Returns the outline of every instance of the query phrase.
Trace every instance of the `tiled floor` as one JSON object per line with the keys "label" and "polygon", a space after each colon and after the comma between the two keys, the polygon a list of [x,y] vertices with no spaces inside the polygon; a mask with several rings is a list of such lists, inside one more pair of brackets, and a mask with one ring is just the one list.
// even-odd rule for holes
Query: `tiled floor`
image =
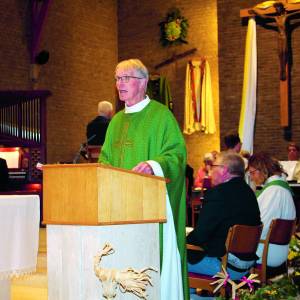
{"label": "tiled floor", "polygon": [[22,278],[12,280],[11,291],[11,300],[47,300],[47,266],[46,243],[46,229],[41,227],[40,232],[39,253],[38,255],[37,272],[29,276]]}

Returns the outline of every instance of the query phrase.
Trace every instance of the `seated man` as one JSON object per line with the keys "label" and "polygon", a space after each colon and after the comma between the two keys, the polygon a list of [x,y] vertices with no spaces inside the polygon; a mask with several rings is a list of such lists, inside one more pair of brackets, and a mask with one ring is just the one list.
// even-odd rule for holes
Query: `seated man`
{"label": "seated man", "polygon": [[[209,275],[214,275],[221,270],[220,262],[219,258],[225,254],[225,243],[228,231],[230,227],[236,224],[255,226],[261,224],[258,204],[254,193],[244,180],[244,162],[240,155],[229,151],[220,153],[213,165],[211,173],[213,188],[206,192],[204,199],[203,207],[199,214],[197,226],[187,237],[187,243],[199,246],[203,248],[204,252],[188,250],[188,270],[191,272]],[[245,255],[242,257],[229,254],[228,259],[228,273],[233,280],[239,279],[246,274],[248,270],[254,263],[257,257]],[[197,299],[196,294],[190,299]]]}
{"label": "seated man", "polygon": [[102,146],[104,142],[106,133],[108,126],[113,114],[113,107],[111,103],[107,101],[102,101],[98,103],[98,116],[94,119],[87,125],[86,134],[87,139],[89,145],[100,145]]}

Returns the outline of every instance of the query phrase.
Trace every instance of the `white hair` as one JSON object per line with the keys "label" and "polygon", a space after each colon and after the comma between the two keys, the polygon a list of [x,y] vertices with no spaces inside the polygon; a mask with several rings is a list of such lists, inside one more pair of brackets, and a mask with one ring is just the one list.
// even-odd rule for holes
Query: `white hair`
{"label": "white hair", "polygon": [[118,69],[125,70],[125,71],[130,70],[132,69],[137,71],[142,77],[147,79],[147,81],[149,77],[149,73],[148,70],[144,64],[138,59],[129,59],[127,60],[122,61],[117,65],[116,69],[116,73]]}
{"label": "white hair", "polygon": [[111,117],[113,110],[113,106],[110,102],[106,101],[100,101],[98,104],[98,113],[100,116]]}

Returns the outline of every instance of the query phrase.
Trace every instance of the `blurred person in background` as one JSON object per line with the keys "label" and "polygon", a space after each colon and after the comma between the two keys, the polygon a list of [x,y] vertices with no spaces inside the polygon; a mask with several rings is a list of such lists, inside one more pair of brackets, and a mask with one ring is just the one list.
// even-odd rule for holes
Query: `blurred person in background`
{"label": "blurred person in background", "polygon": [[[197,188],[207,188],[207,186],[204,186],[204,183],[206,183],[209,185],[209,183],[211,176],[211,170],[214,159],[212,153],[206,153],[204,156],[203,162],[203,166],[199,168],[194,183],[194,187]],[[206,182],[204,182],[205,180],[206,179],[207,179]]]}
{"label": "blurred person in background", "polygon": [[287,152],[288,160],[291,161],[295,161],[299,160],[299,150],[300,150],[298,145],[296,143],[292,142],[288,144],[287,150],[288,154]]}

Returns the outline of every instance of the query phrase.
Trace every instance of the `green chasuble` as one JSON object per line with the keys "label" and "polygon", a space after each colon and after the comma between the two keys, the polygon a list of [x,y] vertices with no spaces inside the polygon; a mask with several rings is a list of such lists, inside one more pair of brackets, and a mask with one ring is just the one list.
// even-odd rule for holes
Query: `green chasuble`
{"label": "green chasuble", "polygon": [[263,191],[270,186],[271,186],[275,185],[280,186],[290,191],[292,195],[294,194],[291,188],[288,183],[288,182],[281,180],[274,180],[270,182],[263,186],[264,187],[260,190],[258,190],[255,192],[257,199]]}
{"label": "green chasuble", "polygon": [[[185,231],[186,217],[186,202],[185,181],[186,153],[185,142],[176,120],[167,107],[155,101],[151,100],[141,111],[132,113],[125,113],[123,110],[117,113],[110,122],[106,135],[106,139],[101,151],[99,162],[126,169],[131,169],[141,162],[149,160],[156,161],[161,167],[165,177],[170,179],[167,188],[174,221],[178,249],[180,254],[184,292],[184,299],[189,299],[189,294],[187,276],[186,253]],[[162,253],[163,241],[162,224],[160,224],[160,232],[161,260],[163,260]]]}

